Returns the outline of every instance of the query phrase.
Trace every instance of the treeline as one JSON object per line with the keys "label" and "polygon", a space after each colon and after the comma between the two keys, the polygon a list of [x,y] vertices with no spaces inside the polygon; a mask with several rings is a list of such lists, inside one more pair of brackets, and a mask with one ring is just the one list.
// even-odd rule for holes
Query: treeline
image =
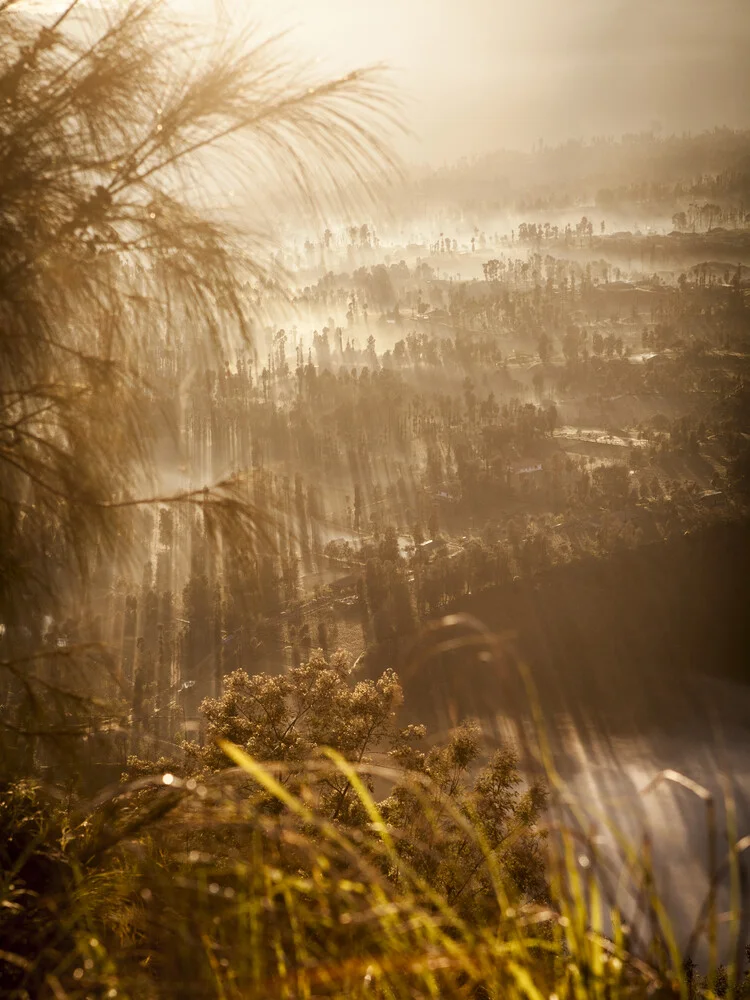
{"label": "treeline", "polygon": [[[294,328],[269,330],[265,362],[245,356],[195,377],[195,355],[181,342],[145,344],[154,422],[163,399],[178,410],[185,450],[177,455],[166,440],[159,446],[167,475],[235,483],[242,497],[269,517],[243,558],[190,507],[142,514],[139,581],[126,564],[102,562],[77,613],[8,624],[0,643],[21,656],[40,647],[51,655],[39,668],[42,684],[58,683],[57,651],[100,642],[107,652],[85,668],[86,683],[109,708],[90,713],[91,727],[129,730],[130,747],[158,746],[194,722],[202,697],[220,692],[224,677],[236,669],[272,669],[306,660],[313,648],[336,649],[339,624],[326,584],[350,577],[342,592],[355,600],[346,614],[358,620],[364,642],[386,647],[414,632],[419,621],[464,595],[593,555],[604,556],[732,515],[731,500],[709,507],[688,466],[716,448],[729,464],[716,466],[711,485],[728,496],[747,486],[747,447],[741,434],[747,402],[738,375],[720,351],[747,348],[744,300],[738,283],[723,287],[698,273],[668,289],[657,283],[645,294],[649,313],[619,303],[607,262],[584,265],[535,253],[488,262],[484,282],[439,282],[429,267],[370,268],[324,280],[305,294],[316,307],[347,306],[346,339],[334,316],[305,338]],[[691,393],[700,406],[678,417],[645,417],[617,461],[600,463],[563,452],[555,438],[561,418],[555,400],[569,395],[602,414],[612,397],[629,393],[659,397]],[[378,349],[385,327],[367,319],[363,305],[371,300],[403,310],[386,350]],[[38,697],[11,679],[4,681],[9,718],[29,720]],[[54,763],[37,739],[17,739],[17,754]],[[638,348],[657,354],[642,364],[628,359]],[[519,346],[529,351],[521,374],[514,367]],[[52,706],[59,723],[65,718],[65,698]],[[391,289],[378,300],[377,285]]]}
{"label": "treeline", "polygon": [[408,198],[403,199],[405,212],[416,204],[421,211],[466,211],[478,214],[538,211],[561,211],[597,202],[607,206],[676,207],[685,197],[703,197],[748,205],[748,158],[750,138],[746,131],[720,128],[695,135],[660,136],[650,132],[614,137],[598,137],[590,141],[572,140],[554,147],[542,143],[530,153],[499,151],[471,161],[464,160],[420,178],[408,187]]}

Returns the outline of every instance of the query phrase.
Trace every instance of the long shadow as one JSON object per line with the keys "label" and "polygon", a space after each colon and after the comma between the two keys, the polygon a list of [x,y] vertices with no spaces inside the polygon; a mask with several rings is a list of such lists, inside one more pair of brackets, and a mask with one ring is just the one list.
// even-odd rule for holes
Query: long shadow
{"label": "long shadow", "polygon": [[[501,638],[502,655],[488,658],[479,646],[460,646],[423,659],[415,670],[407,657],[399,667],[405,690],[405,718],[421,718],[433,730],[444,731],[464,717],[480,719],[490,743],[511,739],[520,744],[529,764],[533,755],[532,707],[519,664],[524,664],[554,764],[568,794],[593,816],[604,816],[636,844],[648,833],[653,841],[654,862],[666,902],[683,945],[707,892],[709,837],[704,800],[674,782],[664,781],[644,796],[643,791],[665,768],[678,772],[705,788],[716,804],[718,841],[726,852],[724,794],[731,787],[740,835],[750,831],[750,609],[750,530],[747,525],[722,525],[697,535],[620,554],[606,561],[561,568],[536,579],[455,601],[451,613],[474,616]],[[720,905],[729,905],[725,888],[721,888]]]}

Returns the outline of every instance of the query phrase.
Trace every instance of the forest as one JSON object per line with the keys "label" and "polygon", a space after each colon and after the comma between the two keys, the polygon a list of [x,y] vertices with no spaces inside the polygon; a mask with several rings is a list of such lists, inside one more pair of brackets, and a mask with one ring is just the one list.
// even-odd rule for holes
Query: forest
{"label": "forest", "polygon": [[134,0],[101,12],[75,2],[43,15],[25,0],[0,1],[0,997],[19,998],[542,998],[749,997],[750,672],[750,131],[721,128],[678,136],[651,131],[489,153],[438,168],[407,168],[391,150],[402,116],[399,98],[378,68],[330,78],[294,68],[280,40],[219,34],[208,44],[160,0]]}

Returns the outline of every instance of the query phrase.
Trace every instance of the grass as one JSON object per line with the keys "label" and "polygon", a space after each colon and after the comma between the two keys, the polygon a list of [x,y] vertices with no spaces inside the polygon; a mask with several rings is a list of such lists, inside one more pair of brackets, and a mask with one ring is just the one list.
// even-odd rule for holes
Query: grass
{"label": "grass", "polygon": [[[705,801],[710,853],[707,862],[710,890],[688,946],[692,954],[703,943],[710,957],[704,976],[698,975],[677,944],[669,914],[661,902],[647,844],[630,844],[611,829],[619,857],[604,859],[591,830],[608,826],[607,818],[592,816],[568,795],[556,772],[540,729],[539,754],[553,792],[548,817],[548,901],[532,906],[510,897],[500,866],[470,815],[456,810],[455,818],[483,854],[492,905],[477,904],[475,912],[458,907],[400,850],[399,831],[387,825],[368,786],[396,779],[395,771],[372,764],[356,767],[330,750],[308,763],[317,780],[334,771],[346,778],[367,819],[356,829],[340,827],[321,814],[306,784],[291,792],[283,767],[261,764],[230,743],[222,746],[234,767],[202,782],[166,774],[132,783],[78,812],[61,804],[51,811],[30,785],[3,796],[5,832],[15,830],[14,864],[3,866],[0,933],[4,997],[88,997],[345,998],[486,997],[572,1000],[658,996],[745,996],[739,859],[750,838],[738,839],[733,800],[727,785],[725,796],[726,834],[720,838],[715,803],[707,791],[675,772],[663,772],[643,794],[652,794],[663,782],[676,782]],[[415,776],[412,790],[430,822],[433,805],[427,778]],[[718,967],[718,924],[729,926],[731,962]],[[729,881],[730,912],[718,913],[718,886]]]}

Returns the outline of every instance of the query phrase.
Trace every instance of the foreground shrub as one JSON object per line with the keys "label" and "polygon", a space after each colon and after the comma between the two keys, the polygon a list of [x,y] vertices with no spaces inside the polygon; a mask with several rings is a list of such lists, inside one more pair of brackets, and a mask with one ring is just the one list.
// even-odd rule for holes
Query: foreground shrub
{"label": "foreground shrub", "polygon": [[[513,754],[505,750],[470,780],[463,765],[474,753],[475,730],[463,726],[446,745],[427,751],[414,770],[371,763],[356,766],[334,751],[322,752],[305,764],[263,764],[227,742],[222,749],[235,766],[197,779],[170,774],[138,779],[82,812],[46,804],[39,790],[25,785],[4,789],[1,814],[6,842],[1,914],[3,995],[14,997],[436,997],[606,997],[746,995],[737,963],[703,974],[672,948],[669,925],[653,888],[642,897],[641,912],[634,915],[652,934],[639,949],[639,937],[603,894],[605,871],[578,868],[573,829],[551,833],[547,846],[550,885],[545,900],[532,900],[509,861],[518,839],[493,840],[494,809],[523,822],[535,796],[516,793]],[[356,826],[332,819],[317,790],[325,781],[345,780],[364,817]],[[627,848],[622,862],[634,886],[654,885],[652,871]],[[366,786],[389,781],[392,792],[379,806]],[[534,843],[534,828],[526,826],[522,835]]]}

